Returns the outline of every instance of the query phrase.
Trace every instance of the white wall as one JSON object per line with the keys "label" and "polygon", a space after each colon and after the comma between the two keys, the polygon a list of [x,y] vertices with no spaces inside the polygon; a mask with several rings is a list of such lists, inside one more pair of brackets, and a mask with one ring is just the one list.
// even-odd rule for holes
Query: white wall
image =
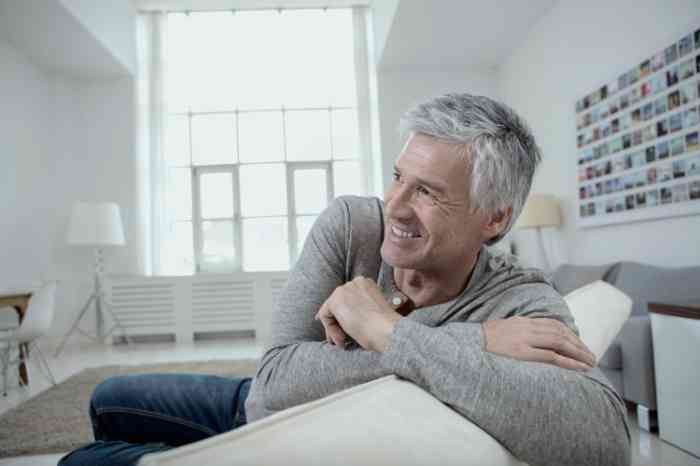
{"label": "white wall", "polygon": [[429,98],[449,92],[467,92],[478,95],[494,96],[496,91],[496,73],[485,71],[472,71],[456,70],[452,71],[420,70],[413,69],[405,70],[380,70],[377,75],[382,161],[382,171],[385,190],[391,179],[395,159],[399,154],[405,141],[400,137],[398,130],[399,120],[403,113],[415,105]]}
{"label": "white wall", "polygon": [[[684,217],[584,229],[576,229],[576,159],[574,105],[579,98],[634,66],[700,25],[700,5],[697,0],[656,1],[652,0],[617,0],[614,9],[609,1],[592,0],[584,2],[563,1],[554,7],[535,27],[528,38],[500,68],[500,90],[505,102],[512,106],[529,122],[543,151],[544,162],[535,179],[532,192],[550,192],[562,199],[565,225],[551,246],[555,262],[568,261],[575,263],[594,264],[625,260],[632,260],[666,266],[696,265],[700,263],[700,216]],[[531,248],[536,246],[530,234],[524,247]]]}
{"label": "white wall", "polygon": [[[141,270],[137,252],[135,184],[134,180],[133,79],[105,82],[76,81],[46,72],[4,41],[0,41],[0,99],[3,103],[3,111],[0,117],[0,138],[3,142],[1,156],[3,168],[0,172],[0,289],[33,286],[47,279],[58,280],[56,316],[50,335],[59,336],[66,331],[91,289],[90,269],[93,258],[91,251],[68,246],[65,242],[65,233],[72,203],[78,200],[105,200],[118,202],[121,207],[128,247],[106,253],[108,273],[136,273]],[[89,328],[93,320],[88,319],[84,328]]]}

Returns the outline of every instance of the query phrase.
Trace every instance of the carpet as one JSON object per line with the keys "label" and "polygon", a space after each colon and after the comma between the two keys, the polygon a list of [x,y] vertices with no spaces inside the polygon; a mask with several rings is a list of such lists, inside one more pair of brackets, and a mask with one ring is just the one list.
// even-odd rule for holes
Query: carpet
{"label": "carpet", "polygon": [[153,364],[135,366],[117,365],[86,369],[15,407],[0,417],[0,458],[24,455],[35,455],[67,452],[94,440],[88,412],[89,402],[93,390],[101,382],[109,377],[117,375],[141,373],[201,373],[224,376],[252,376],[255,372],[257,360],[211,360],[201,361]]}

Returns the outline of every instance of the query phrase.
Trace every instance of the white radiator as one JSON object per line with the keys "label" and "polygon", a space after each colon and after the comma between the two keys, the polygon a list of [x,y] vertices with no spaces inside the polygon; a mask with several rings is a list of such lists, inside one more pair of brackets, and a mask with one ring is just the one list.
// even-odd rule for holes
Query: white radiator
{"label": "white radiator", "polygon": [[[130,336],[173,335],[178,342],[191,342],[196,334],[216,333],[235,331],[254,331],[261,342],[266,343],[269,336],[270,316],[277,298],[287,281],[287,272],[272,272],[246,273],[242,272],[229,274],[203,274],[192,276],[137,276],[109,277],[105,282],[106,293],[115,315]],[[114,340],[121,340],[120,332],[115,329]]]}

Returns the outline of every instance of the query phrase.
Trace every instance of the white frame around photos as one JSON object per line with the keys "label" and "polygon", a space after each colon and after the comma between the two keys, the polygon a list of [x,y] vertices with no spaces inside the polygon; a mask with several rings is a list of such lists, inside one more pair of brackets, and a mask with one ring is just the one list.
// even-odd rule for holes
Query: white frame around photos
{"label": "white frame around photos", "polygon": [[[671,217],[695,215],[700,214],[700,199],[691,199],[681,202],[661,204],[660,192],[662,188],[672,188],[677,185],[687,184],[689,191],[691,182],[700,182],[700,174],[662,181],[644,185],[588,197],[581,199],[579,193],[579,189],[642,172],[646,173],[650,169],[682,160],[689,160],[700,156],[700,146],[691,151],[686,150],[681,154],[654,161],[589,179],[580,179],[579,174],[581,170],[628,155],[643,152],[648,148],[679,137],[685,138],[686,134],[700,132],[700,121],[691,127],[653,138],[613,153],[609,152],[603,156],[579,163],[586,153],[595,147],[626,135],[631,136],[635,132],[676,114],[683,115],[687,109],[696,108],[700,114],[700,94],[692,101],[657,115],[639,124],[598,139],[578,147],[579,136],[605,123],[611,124],[612,120],[626,115],[630,117],[632,113],[650,103],[654,104],[660,97],[665,97],[689,83],[693,83],[696,87],[700,87],[700,73],[696,70],[692,77],[683,80],[679,78],[678,82],[660,92],[646,95],[627,107],[586,126],[578,127],[579,116],[610,103],[610,97],[617,99],[635,87],[639,89],[645,83],[649,83],[659,76],[664,76],[669,69],[689,59],[696,60],[700,57],[700,48],[694,45],[694,32],[700,29],[700,21],[696,20],[694,24],[688,26],[685,33],[676,34],[665,42],[652,53],[648,53],[612,78],[603,82],[574,102],[575,128],[573,140],[576,145],[576,215],[578,228],[585,228]],[[577,111],[577,103],[641,64],[679,41],[690,33],[693,49],[688,54],[638,80],[631,86],[627,86],[584,110]],[[581,206],[586,206],[592,202],[599,206],[607,201],[647,192],[657,190],[659,204],[609,213],[596,211],[595,216],[581,216]]]}

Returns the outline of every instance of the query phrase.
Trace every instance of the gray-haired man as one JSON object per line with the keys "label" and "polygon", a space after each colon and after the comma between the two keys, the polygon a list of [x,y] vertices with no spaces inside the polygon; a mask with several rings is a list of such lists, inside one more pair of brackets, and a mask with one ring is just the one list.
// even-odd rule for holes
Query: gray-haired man
{"label": "gray-haired man", "polygon": [[509,255],[495,255],[485,247],[505,236],[522,209],[541,155],[527,127],[510,109],[488,98],[454,93],[424,103],[408,113],[402,122],[409,139],[396,161],[393,180],[384,198],[340,197],[319,217],[308,237],[273,316],[272,343],[263,356],[253,381],[189,375],[144,375],[109,379],[95,390],[90,409],[96,441],[63,458],[60,464],[134,464],[141,456],[226,431],[282,410],[391,373],[412,381],[484,429],[520,459],[533,465],[629,465],[629,435],[623,402],[596,368],[593,356],[576,335],[577,330],[565,303],[539,270],[520,268]]}

